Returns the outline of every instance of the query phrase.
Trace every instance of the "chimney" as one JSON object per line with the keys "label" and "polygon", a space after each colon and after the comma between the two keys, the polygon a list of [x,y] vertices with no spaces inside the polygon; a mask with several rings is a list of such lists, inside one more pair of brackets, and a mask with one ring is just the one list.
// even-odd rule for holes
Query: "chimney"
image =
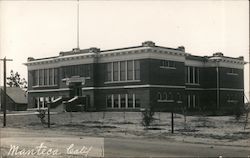
{"label": "chimney", "polygon": [[28,57],[27,60],[28,62],[36,60],[32,57]]}
{"label": "chimney", "polygon": [[213,54],[213,56],[220,57],[224,56],[223,55],[223,53],[221,52],[217,52]]}
{"label": "chimney", "polygon": [[183,46],[178,46],[178,48],[177,49],[183,52],[185,52],[185,47]]}
{"label": "chimney", "polygon": [[244,57],[243,56],[239,56],[238,59],[240,60],[244,60]]}
{"label": "chimney", "polygon": [[151,41],[146,41],[142,43],[142,46],[147,47],[154,47],[155,45],[155,43]]}
{"label": "chimney", "polygon": [[74,48],[72,49],[73,53],[79,53],[80,51],[80,49],[78,48]]}
{"label": "chimney", "polygon": [[90,49],[89,47],[89,52],[92,53],[99,53],[100,52],[100,48],[92,47]]}

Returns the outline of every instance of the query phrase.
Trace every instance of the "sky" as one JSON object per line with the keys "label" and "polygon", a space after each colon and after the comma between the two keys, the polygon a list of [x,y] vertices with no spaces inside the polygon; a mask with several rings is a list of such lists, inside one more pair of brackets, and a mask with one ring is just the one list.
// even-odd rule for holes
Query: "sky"
{"label": "sky", "polygon": [[[249,6],[247,0],[232,1],[210,0],[199,1],[195,0],[179,1],[164,0],[158,1],[143,0],[133,1],[130,0],[126,1],[86,1],[80,0],[79,4],[80,8],[80,48],[83,49],[93,47],[97,47],[103,50],[108,49],[141,45],[142,41],[153,40],[157,45],[175,48],[182,45],[185,46],[187,52],[196,55],[211,55],[216,52],[221,52],[226,56],[238,57],[239,56],[244,56],[245,60],[249,62]],[[19,72],[21,76],[27,78],[27,68],[23,65],[27,60],[28,57],[40,58],[58,55],[60,51],[67,51],[77,47],[77,1],[70,0],[56,1],[50,0],[46,1],[41,0],[13,1],[0,1],[0,58],[6,57],[14,60],[7,63],[7,74],[12,69]],[[245,91],[249,92],[248,63],[245,67]],[[0,70],[0,83],[2,86],[2,71],[3,69],[1,61]]]}

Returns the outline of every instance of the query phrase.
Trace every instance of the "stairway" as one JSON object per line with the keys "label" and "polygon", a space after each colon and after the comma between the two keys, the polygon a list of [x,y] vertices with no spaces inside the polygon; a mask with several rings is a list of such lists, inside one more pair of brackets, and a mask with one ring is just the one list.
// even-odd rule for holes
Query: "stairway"
{"label": "stairway", "polygon": [[49,103],[50,105],[50,110],[53,112],[64,112],[65,110],[65,109],[62,103],[64,103],[62,102],[69,99],[64,97],[60,97],[56,99]]}
{"label": "stairway", "polygon": [[63,101],[64,106],[66,111],[69,112],[74,112],[85,111],[84,98],[85,97],[80,96],[76,96],[67,101]]}

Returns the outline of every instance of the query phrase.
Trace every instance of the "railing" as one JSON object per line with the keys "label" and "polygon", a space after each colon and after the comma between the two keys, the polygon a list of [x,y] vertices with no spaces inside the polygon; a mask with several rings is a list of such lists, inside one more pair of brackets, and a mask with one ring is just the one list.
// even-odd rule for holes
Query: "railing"
{"label": "railing", "polygon": [[84,101],[84,97],[80,96],[76,96],[67,101],[64,101],[63,103],[65,106],[66,111],[70,112],[83,111],[84,111],[84,106],[85,108]]}
{"label": "railing", "polygon": [[49,103],[47,104],[50,104],[50,108],[55,108],[60,105],[61,105],[64,100],[67,100],[67,98],[60,97],[56,99]]}

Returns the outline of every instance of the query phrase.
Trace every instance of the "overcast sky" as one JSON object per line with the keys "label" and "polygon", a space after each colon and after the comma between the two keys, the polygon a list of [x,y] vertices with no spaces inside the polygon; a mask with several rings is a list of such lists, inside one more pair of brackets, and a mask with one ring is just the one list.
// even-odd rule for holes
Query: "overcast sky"
{"label": "overcast sky", "polygon": [[[199,55],[211,55],[215,52],[222,52],[227,56],[237,57],[243,55],[248,62],[249,42],[249,9],[247,0],[235,1],[221,1],[217,0],[197,1],[167,1],[80,1],[80,48],[98,47],[102,49],[108,49],[140,45],[143,41],[150,40],[154,41],[157,45],[176,48],[181,45],[185,46],[188,53]],[[0,1],[0,54],[1,58],[5,56],[14,60],[13,62],[8,62],[8,75],[11,68],[12,70],[20,72],[23,77],[27,78],[27,73],[26,66],[21,64],[26,62],[28,57],[38,58],[58,55],[60,51],[66,51],[71,50],[77,46],[76,39],[76,13],[77,1],[49,1]],[[248,64],[245,68],[245,88],[248,92]],[[2,74],[2,62],[1,65],[1,76]],[[2,76],[0,82],[2,84]]]}

